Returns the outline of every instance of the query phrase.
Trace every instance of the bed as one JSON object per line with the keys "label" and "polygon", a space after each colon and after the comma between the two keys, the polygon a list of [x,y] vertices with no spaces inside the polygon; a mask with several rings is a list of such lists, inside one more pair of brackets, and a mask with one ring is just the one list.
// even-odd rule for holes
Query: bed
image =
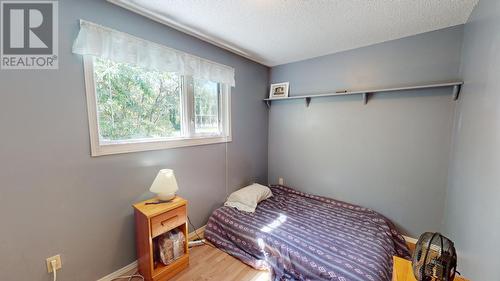
{"label": "bed", "polygon": [[254,213],[246,213],[230,207],[221,207],[215,210],[209,219],[205,231],[205,238],[217,247],[256,269],[271,270],[274,280],[329,280],[352,281],[391,281],[392,267],[392,256],[409,257],[408,249],[402,236],[388,219],[369,209],[328,198],[300,192],[286,186],[274,185],[270,187],[274,196],[261,202]]}

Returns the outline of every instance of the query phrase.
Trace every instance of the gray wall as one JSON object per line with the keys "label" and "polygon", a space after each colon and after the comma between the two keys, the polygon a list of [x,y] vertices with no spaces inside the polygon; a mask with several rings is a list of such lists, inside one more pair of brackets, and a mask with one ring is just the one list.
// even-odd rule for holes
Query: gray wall
{"label": "gray wall", "polygon": [[445,220],[445,231],[455,242],[459,250],[459,271],[472,280],[481,281],[499,280],[500,258],[498,252],[500,248],[500,109],[500,2],[495,0],[481,0],[475,9],[469,21],[465,26],[463,56],[461,70],[465,83],[457,109],[455,121],[453,150],[451,163]]}
{"label": "gray wall", "polygon": [[[405,231],[414,236],[426,231],[436,231],[440,229],[446,190],[449,154],[455,103],[451,97],[451,88],[377,94],[364,106],[359,96],[313,99],[308,109],[302,100],[277,102],[273,103],[269,116],[269,182],[277,182],[279,176],[284,177],[286,184],[308,192],[324,195],[370,207],[389,217]],[[290,95],[341,89],[359,89],[397,86],[458,79],[463,31],[463,25],[295,63],[271,68],[271,82],[290,81]]]}
{"label": "gray wall", "polygon": [[[171,168],[175,170],[180,188],[180,194],[189,200],[189,215],[197,226],[204,224],[212,210],[222,203],[226,195],[226,165],[229,173],[227,190],[231,190],[253,181],[267,182],[267,110],[262,102],[268,87],[269,69],[194,38],[171,29],[101,0],[85,1],[59,1],[60,13],[60,69],[55,71],[0,71],[0,130],[1,134],[0,157],[0,280],[52,280],[45,267],[45,258],[60,253],[64,264],[59,280],[95,280],[133,261],[135,257],[133,218],[131,204],[153,195],[146,191],[160,168]],[[226,163],[226,145],[221,144],[91,158],[84,86],[82,58],[71,53],[72,43],[79,29],[77,21],[82,18],[209,59],[235,67],[237,85],[232,91],[232,117],[233,141],[228,146]]]}

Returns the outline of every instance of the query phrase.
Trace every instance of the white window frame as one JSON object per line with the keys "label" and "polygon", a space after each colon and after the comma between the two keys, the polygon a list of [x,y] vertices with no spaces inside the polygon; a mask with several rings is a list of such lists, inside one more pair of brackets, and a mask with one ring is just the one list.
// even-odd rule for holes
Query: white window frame
{"label": "white window frame", "polygon": [[219,115],[221,127],[221,134],[217,135],[201,134],[195,134],[194,113],[194,94],[192,91],[193,87],[185,87],[185,83],[192,83],[192,78],[183,76],[182,99],[183,99],[181,111],[182,122],[181,131],[182,137],[164,138],[125,141],[121,143],[117,142],[101,142],[99,131],[99,123],[97,106],[96,87],[94,79],[94,58],[89,56],[84,56],[84,67],[86,94],[91,150],[91,156],[95,157],[97,156],[135,152],[166,149],[202,145],[231,142],[232,141],[231,126],[231,96],[230,92],[231,88],[229,85],[219,83],[220,87],[220,111]]}

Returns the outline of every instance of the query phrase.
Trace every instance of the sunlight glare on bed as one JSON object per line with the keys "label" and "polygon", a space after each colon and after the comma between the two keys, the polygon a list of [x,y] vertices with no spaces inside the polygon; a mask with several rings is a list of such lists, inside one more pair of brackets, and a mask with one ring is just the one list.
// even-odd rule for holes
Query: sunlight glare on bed
{"label": "sunlight glare on bed", "polygon": [[278,218],[266,226],[265,226],[260,230],[263,232],[264,232],[268,233],[277,228],[286,221],[287,217],[285,215],[281,214],[280,214]]}
{"label": "sunlight glare on bed", "polygon": [[265,247],[265,244],[262,238],[258,238],[257,241],[258,245],[261,249],[262,251]]}

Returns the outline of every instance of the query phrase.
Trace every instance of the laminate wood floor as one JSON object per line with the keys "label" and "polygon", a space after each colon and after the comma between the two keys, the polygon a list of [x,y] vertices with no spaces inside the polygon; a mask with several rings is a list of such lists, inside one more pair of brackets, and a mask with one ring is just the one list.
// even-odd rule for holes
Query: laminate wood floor
{"label": "laminate wood floor", "polygon": [[243,263],[237,259],[216,248],[206,245],[195,247],[190,249],[190,258],[189,267],[174,277],[171,281],[199,281],[203,280],[224,281],[270,281],[271,277],[269,272],[256,270]]}

